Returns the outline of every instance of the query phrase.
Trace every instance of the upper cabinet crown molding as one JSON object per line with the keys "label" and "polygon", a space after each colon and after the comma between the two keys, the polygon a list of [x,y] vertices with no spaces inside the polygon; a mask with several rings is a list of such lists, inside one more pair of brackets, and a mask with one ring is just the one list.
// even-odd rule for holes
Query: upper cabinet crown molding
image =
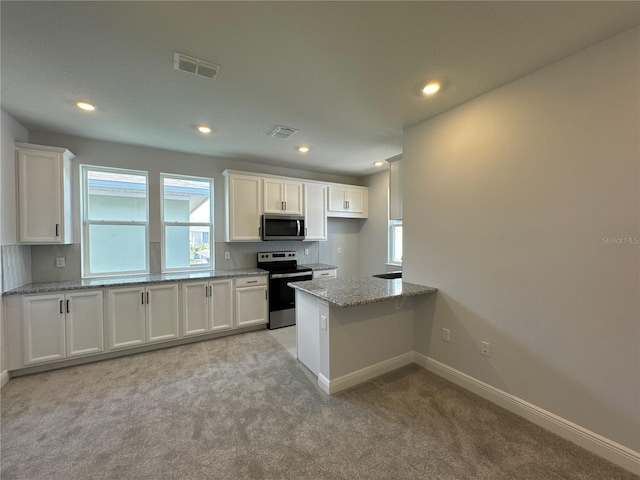
{"label": "upper cabinet crown molding", "polygon": [[16,143],[18,206],[18,242],[28,244],[68,244],[72,242],[71,201],[71,160],[76,157],[68,149],[23,143]]}

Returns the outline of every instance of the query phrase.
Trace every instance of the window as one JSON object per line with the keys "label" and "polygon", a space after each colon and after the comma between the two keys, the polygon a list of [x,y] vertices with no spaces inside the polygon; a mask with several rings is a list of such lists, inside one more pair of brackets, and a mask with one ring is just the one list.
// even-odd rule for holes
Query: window
{"label": "window", "polygon": [[402,251],[403,243],[403,233],[402,220],[389,220],[389,263],[392,264],[401,265],[403,253]]}
{"label": "window", "polygon": [[148,180],[146,172],[81,165],[82,187],[82,276],[89,277],[101,275],[148,273]]}
{"label": "window", "polygon": [[214,269],[214,250],[210,241],[213,237],[213,215],[212,200],[213,180],[204,178],[182,176],[165,174],[161,174],[162,236],[163,251],[162,256],[162,271],[186,271],[208,269]]}

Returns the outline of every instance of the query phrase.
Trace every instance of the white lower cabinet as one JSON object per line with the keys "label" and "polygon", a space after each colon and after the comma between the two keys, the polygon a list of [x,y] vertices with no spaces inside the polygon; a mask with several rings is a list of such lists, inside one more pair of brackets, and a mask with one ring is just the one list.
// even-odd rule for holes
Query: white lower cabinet
{"label": "white lower cabinet", "polygon": [[71,357],[97,353],[104,351],[103,332],[102,291],[83,291],[75,293],[25,296],[22,300],[23,356],[24,365],[49,362]]}
{"label": "white lower cabinet", "polygon": [[121,288],[108,290],[108,307],[109,347],[113,350],[141,345],[145,343],[170,340],[179,338],[178,321],[178,287],[176,283],[143,287]]}
{"label": "white lower cabinet", "polygon": [[182,315],[182,329],[184,337],[231,329],[234,327],[233,314],[233,279],[211,281],[191,282],[182,284],[182,300],[183,304]]}
{"label": "white lower cabinet", "polygon": [[240,327],[264,324],[268,323],[268,301],[267,276],[260,276],[258,277],[249,277],[236,279],[235,299],[236,319],[236,326]]}

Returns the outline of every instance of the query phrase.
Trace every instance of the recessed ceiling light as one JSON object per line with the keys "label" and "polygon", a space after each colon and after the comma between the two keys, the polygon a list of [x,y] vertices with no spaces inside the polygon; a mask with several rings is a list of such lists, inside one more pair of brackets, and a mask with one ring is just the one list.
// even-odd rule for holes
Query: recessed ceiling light
{"label": "recessed ceiling light", "polygon": [[384,165],[384,162],[382,161],[376,161],[375,163],[374,161],[374,166],[379,167]]}
{"label": "recessed ceiling light", "polygon": [[301,153],[305,153],[309,152],[310,148],[311,147],[305,146],[299,146],[295,148]]}
{"label": "recessed ceiling light", "polygon": [[85,111],[95,111],[96,109],[96,107],[89,103],[80,101],[76,103],[77,107]]}
{"label": "recessed ceiling light", "polygon": [[211,128],[205,125],[201,125],[197,127],[198,131],[205,134],[211,133]]}
{"label": "recessed ceiling light", "polygon": [[440,84],[436,82],[433,82],[429,83],[423,87],[422,91],[424,94],[431,95],[437,92],[440,88]]}

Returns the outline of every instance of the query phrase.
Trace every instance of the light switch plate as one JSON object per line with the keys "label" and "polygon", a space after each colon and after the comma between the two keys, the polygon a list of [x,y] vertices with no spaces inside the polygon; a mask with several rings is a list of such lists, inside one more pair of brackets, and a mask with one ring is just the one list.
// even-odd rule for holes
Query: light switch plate
{"label": "light switch plate", "polygon": [[320,326],[322,330],[327,330],[327,318],[325,315],[321,315],[320,318]]}
{"label": "light switch plate", "polygon": [[65,257],[56,257],[56,267],[65,267],[66,265]]}

